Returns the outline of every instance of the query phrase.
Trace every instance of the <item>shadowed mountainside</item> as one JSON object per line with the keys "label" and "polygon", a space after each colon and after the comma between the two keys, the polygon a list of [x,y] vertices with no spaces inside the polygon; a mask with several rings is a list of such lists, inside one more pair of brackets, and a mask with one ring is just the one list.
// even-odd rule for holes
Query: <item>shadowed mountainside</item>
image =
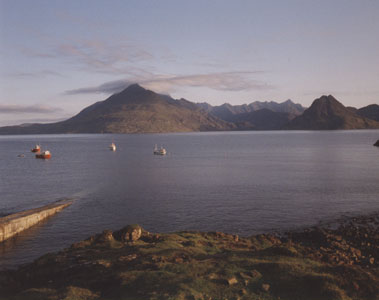
{"label": "shadowed mountainside", "polygon": [[311,130],[324,130],[347,129],[372,129],[379,128],[379,122],[361,116],[357,114],[351,109],[347,108],[338,101],[332,95],[326,96],[324,95],[312,103],[311,107],[305,110],[303,114],[293,119],[284,129]]}
{"label": "shadowed mountainside", "polygon": [[292,120],[295,116],[291,114],[283,112],[275,112],[269,109],[264,108],[256,111],[249,112],[247,113],[243,113],[231,116],[229,120],[235,124],[239,130],[280,130]]}
{"label": "shadowed mountainside", "polygon": [[288,129],[311,130],[352,129],[370,129],[379,128],[379,105],[374,104],[360,109],[350,107],[346,108],[332,96],[324,96],[314,101],[310,108],[306,109],[300,105],[288,100],[282,103],[257,101],[250,104],[236,105],[225,104],[218,106],[213,106],[207,103],[194,103],[184,99],[176,100],[166,95],[162,95],[143,88],[135,83],[119,93],[115,94],[84,109],[77,115],[67,120],[55,123],[45,124],[26,124],[15,126],[0,127],[0,134],[45,134],[68,133],[154,133],[177,132],[216,131],[245,130],[275,130]]}
{"label": "shadowed mountainside", "polygon": [[198,108],[195,104],[184,99],[176,100],[168,96],[163,95],[147,90],[136,84],[130,86],[121,92],[111,96],[107,99],[96,103],[84,109],[77,115],[67,120],[61,122],[49,124],[33,124],[22,126],[9,126],[0,128],[0,134],[71,133],[147,133],[170,132],[210,131],[225,130],[231,130],[235,128],[234,125],[218,119]]}
{"label": "shadowed mountainside", "polygon": [[297,116],[302,114],[305,108],[298,104],[293,103],[290,99],[282,103],[272,102],[263,102],[257,101],[249,104],[237,105],[233,105],[226,103],[219,106],[212,106],[207,103],[197,103],[198,106],[212,115],[227,122],[231,122],[236,125],[238,130],[277,130],[281,129]]}
{"label": "shadowed mountainside", "polygon": [[357,114],[363,117],[371,119],[379,122],[379,105],[375,104],[372,104],[365,107],[361,108],[357,110]]}
{"label": "shadowed mountainside", "polygon": [[286,102],[278,103],[273,101],[267,102],[256,101],[249,104],[237,105],[232,105],[228,103],[223,104],[219,106],[213,106],[205,102],[203,103],[197,103],[197,105],[206,111],[224,120],[226,120],[232,115],[254,112],[263,109],[268,109],[274,112],[284,113],[288,113],[296,116],[302,114],[306,108],[299,104],[295,104],[290,100],[284,101]]}

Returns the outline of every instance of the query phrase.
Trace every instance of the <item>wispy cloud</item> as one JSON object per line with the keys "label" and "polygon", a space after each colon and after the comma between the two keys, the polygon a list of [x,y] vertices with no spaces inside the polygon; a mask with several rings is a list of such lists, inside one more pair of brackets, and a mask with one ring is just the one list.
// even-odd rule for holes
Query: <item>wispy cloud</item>
{"label": "wispy cloud", "polygon": [[1,126],[6,126],[23,125],[37,123],[53,123],[62,121],[66,120],[72,116],[64,116],[66,117],[54,118],[23,118],[21,119],[13,118],[10,120],[1,120],[0,125]]}
{"label": "wispy cloud", "polygon": [[47,70],[41,70],[43,71],[29,72],[15,72],[8,74],[8,76],[18,78],[28,78],[43,77],[52,76],[63,77],[65,76],[60,73],[55,71]]}
{"label": "wispy cloud", "polygon": [[50,113],[55,113],[63,110],[61,108],[53,107],[42,105],[36,105],[28,106],[20,105],[16,105],[0,104],[0,114],[8,114],[19,113],[25,114],[34,113],[32,114],[39,113],[43,114]]}
{"label": "wispy cloud", "polygon": [[119,80],[107,82],[98,86],[80,88],[66,91],[65,94],[69,95],[78,94],[82,94],[99,93],[110,94],[119,92],[132,83],[138,83],[157,92],[166,93],[174,92],[177,88],[184,87],[204,87],[216,90],[229,91],[254,90],[263,90],[274,89],[274,86],[253,79],[250,77],[254,74],[260,73],[259,71],[253,72],[245,71],[225,72],[204,74],[186,75],[178,76],[150,75],[149,78],[136,77],[125,80]]}
{"label": "wispy cloud", "polygon": [[141,83],[151,88],[168,90],[172,90],[178,87],[206,87],[211,89],[227,91],[235,91],[255,89],[271,89],[274,87],[256,80],[252,79],[250,75],[261,73],[260,71],[252,72],[254,71],[238,71],[234,72],[223,72],[217,73],[201,74],[178,76],[158,78],[153,80]]}
{"label": "wispy cloud", "polygon": [[96,72],[119,75],[123,74],[131,75],[129,74],[137,75],[145,72],[141,69],[133,66],[136,62],[141,62],[149,60],[153,58],[153,55],[148,51],[131,42],[121,42],[113,44],[98,40],[83,40],[77,41],[73,40],[53,47],[44,53],[27,48],[21,50],[23,54],[35,58],[46,58],[63,59],[72,64],[79,70],[90,72]]}
{"label": "wispy cloud", "polygon": [[84,70],[92,71],[115,74],[128,74],[133,71],[130,69],[130,64],[133,63],[151,59],[153,56],[148,52],[134,45],[125,43],[116,45],[111,45],[98,41],[84,41],[79,43],[63,44],[56,49],[58,55],[66,57],[76,64],[80,64]]}
{"label": "wispy cloud", "polygon": [[131,84],[133,83],[126,80],[115,80],[117,81],[113,81],[107,82],[98,86],[81,88],[67,91],[63,93],[67,95],[84,94],[94,94],[98,93],[105,94],[111,94],[116,93],[121,91]]}

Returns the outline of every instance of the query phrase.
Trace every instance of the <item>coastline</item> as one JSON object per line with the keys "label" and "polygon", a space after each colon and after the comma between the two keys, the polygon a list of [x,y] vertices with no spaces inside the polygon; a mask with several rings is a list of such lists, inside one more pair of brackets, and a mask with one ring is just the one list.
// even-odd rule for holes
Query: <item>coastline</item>
{"label": "coastline", "polygon": [[341,128],[333,129],[310,129],[306,128],[300,129],[293,129],[283,128],[281,129],[233,129],[227,130],[223,129],[217,130],[209,130],[187,131],[147,131],[125,132],[50,132],[46,133],[42,132],[22,133],[6,133],[0,132],[0,137],[9,137],[13,136],[17,137],[22,136],[68,136],[72,135],[76,136],[85,135],[152,135],[175,134],[214,133],[231,133],[238,132],[236,133],[253,132],[345,132],[354,131],[358,132],[365,131],[379,131],[379,128],[349,128],[345,129]]}
{"label": "coastline", "polygon": [[107,230],[57,253],[47,254],[30,264],[22,266],[17,270],[0,271],[0,299],[206,299],[312,299],[378,299],[379,291],[379,212],[363,216],[345,217],[332,222],[304,229],[295,230],[281,235],[271,234],[263,234],[245,237],[217,232],[201,232],[187,231],[163,234],[147,232],[137,225],[129,226],[114,232]]}

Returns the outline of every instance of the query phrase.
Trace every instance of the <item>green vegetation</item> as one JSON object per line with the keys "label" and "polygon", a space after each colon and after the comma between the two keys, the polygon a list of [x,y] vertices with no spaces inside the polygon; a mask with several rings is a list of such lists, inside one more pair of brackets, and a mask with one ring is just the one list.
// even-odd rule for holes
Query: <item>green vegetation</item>
{"label": "green vegetation", "polygon": [[[115,232],[107,231],[78,243],[59,253],[46,255],[16,271],[5,271],[0,273],[0,299],[52,299],[67,299],[137,300],[148,299],[203,300],[246,299],[317,300],[324,299],[337,300],[378,299],[379,272],[377,264],[371,254],[378,250],[378,230],[367,225],[365,230],[370,232],[370,236],[361,228],[354,225],[350,228],[344,227],[334,230],[314,229],[281,237],[270,235],[260,235],[247,238],[216,232],[182,232],[167,234],[152,234],[143,230],[138,226],[132,225]],[[365,246],[361,249],[359,255],[356,247],[358,243]],[[358,240],[354,232],[359,232],[359,236],[364,235]],[[369,242],[361,240],[367,237]],[[341,248],[347,249],[344,253]]]}

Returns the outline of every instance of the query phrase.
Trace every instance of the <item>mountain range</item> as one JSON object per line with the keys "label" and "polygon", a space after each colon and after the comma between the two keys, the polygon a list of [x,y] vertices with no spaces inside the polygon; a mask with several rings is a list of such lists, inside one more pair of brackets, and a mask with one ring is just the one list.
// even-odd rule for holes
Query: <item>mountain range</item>
{"label": "mountain range", "polygon": [[121,92],[113,95],[103,101],[96,102],[84,109],[76,115],[64,121],[47,124],[29,124],[0,127],[0,134],[38,134],[61,133],[150,133],[173,132],[212,131],[248,130],[264,130],[295,129],[310,130],[379,128],[379,105],[374,104],[358,109],[344,106],[332,96],[323,96],[313,102],[311,106],[307,109],[289,100],[282,103],[270,102],[257,102],[241,105],[231,105],[227,103],[219,106],[213,106],[207,103],[194,103],[184,99],[175,100],[169,96],[159,94],[144,88],[134,83]]}
{"label": "mountain range", "polygon": [[222,120],[235,124],[238,130],[280,130],[291,120],[304,112],[305,108],[299,104],[295,104],[290,99],[282,103],[272,102],[263,102],[257,101],[249,104],[237,105],[233,105],[226,103],[219,106],[212,106],[207,103],[198,103],[197,105],[212,115]]}

